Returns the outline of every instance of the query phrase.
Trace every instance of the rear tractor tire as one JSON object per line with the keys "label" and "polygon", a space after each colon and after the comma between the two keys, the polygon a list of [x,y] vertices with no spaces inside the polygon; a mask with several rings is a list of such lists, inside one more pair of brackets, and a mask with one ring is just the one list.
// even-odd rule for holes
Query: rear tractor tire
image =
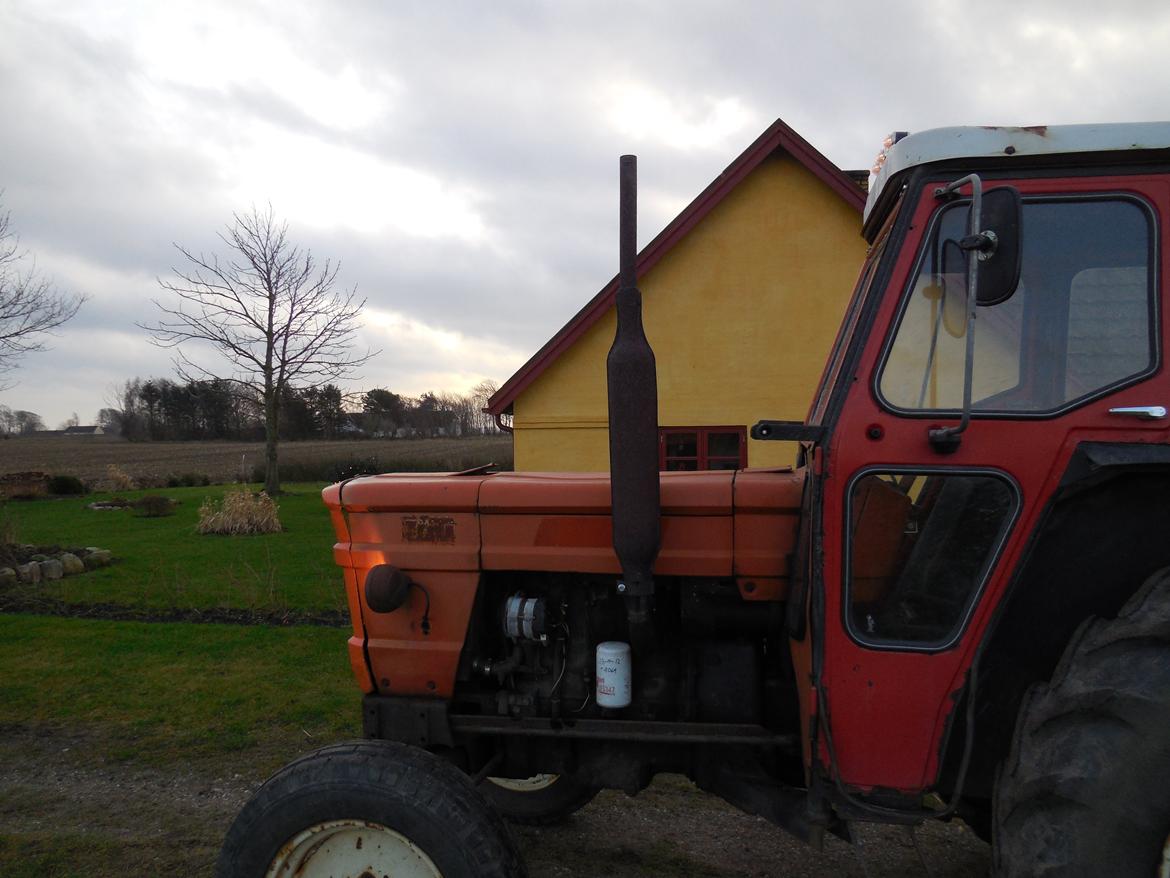
{"label": "rear tractor tire", "polygon": [[390,742],[362,741],[323,748],[288,765],[267,781],[244,807],[228,831],[215,871],[217,878],[357,878],[388,875],[397,878],[522,878],[528,874],[505,824],[462,773],[451,764],[420,749]]}
{"label": "rear tractor tire", "polygon": [[1090,619],[1077,631],[1048,685],[1033,686],[1022,704],[1011,751],[1000,772],[994,802],[994,872],[1000,876],[1131,876],[1170,878],[1170,569],[1153,575],[1113,620]]}
{"label": "rear tractor tire", "polygon": [[548,826],[560,823],[589,803],[596,796],[598,789],[583,784],[569,776],[552,774],[540,774],[524,779],[487,777],[478,788],[503,816],[513,823],[530,826]]}

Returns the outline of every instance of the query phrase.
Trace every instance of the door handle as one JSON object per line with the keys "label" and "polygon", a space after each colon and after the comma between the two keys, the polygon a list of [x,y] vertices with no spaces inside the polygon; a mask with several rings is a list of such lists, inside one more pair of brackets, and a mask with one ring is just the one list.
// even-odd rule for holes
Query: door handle
{"label": "door handle", "polygon": [[1110,408],[1108,413],[1113,414],[1126,415],[1145,420],[1161,419],[1166,417],[1168,413],[1166,406],[1138,406],[1118,407]]}

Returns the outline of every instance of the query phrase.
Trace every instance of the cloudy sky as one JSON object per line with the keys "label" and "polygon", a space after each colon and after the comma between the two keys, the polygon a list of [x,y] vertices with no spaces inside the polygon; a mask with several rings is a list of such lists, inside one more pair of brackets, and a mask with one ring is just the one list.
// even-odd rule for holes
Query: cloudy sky
{"label": "cloudy sky", "polygon": [[23,244],[58,287],[90,296],[82,311],[52,342],[52,351],[28,356],[0,403],[40,413],[52,427],[75,411],[88,423],[115,384],[134,376],[171,375],[170,354],[150,346],[135,321],[151,321],[159,281],[182,261],[172,245],[222,253],[216,234],[235,212],[270,203],[302,246],[341,263],[341,280],[368,299],[360,345],[383,349],[351,387],[463,391],[486,377],[502,382],[616,272],[617,157],[626,151],[640,155],[640,242],[644,244],[774,119],[781,117],[842,168],[868,168],[885,133],[955,124],[1043,124],[1170,119],[1170,5],[1161,0],[1030,0],[888,0],[884,2],[572,2],[251,2],[77,2],[0,0],[0,191]]}

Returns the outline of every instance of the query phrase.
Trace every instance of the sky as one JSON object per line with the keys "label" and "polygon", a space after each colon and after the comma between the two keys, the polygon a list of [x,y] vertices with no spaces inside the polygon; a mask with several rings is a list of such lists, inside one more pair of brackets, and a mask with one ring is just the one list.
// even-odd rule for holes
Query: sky
{"label": "sky", "polygon": [[79,2],[0,0],[0,203],[37,268],[60,289],[89,299],[44,351],[24,358],[0,404],[37,412],[53,427],[76,411],[85,424],[112,398],[111,388],[135,376],[173,377],[172,353],[152,346],[138,324],[158,319],[154,298],[169,301],[158,283],[184,264],[175,244],[197,252],[226,254],[218,235],[237,213],[271,204],[297,245],[340,264],[339,283],[367,300],[354,350],[381,349],[345,388],[464,392],[486,377],[501,384],[616,273],[618,156],[639,155],[639,244],[647,243],[777,117],[782,119],[843,169],[869,168],[886,133],[950,125],[1160,121],[1170,118],[1170,5],[1161,0],[1029,0],[892,0],[864,3],[517,0],[513,2],[252,2]]}

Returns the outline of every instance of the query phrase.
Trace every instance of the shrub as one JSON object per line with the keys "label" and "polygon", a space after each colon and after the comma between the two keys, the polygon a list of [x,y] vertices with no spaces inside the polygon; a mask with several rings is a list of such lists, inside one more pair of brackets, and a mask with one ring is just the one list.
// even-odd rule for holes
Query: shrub
{"label": "shrub", "polygon": [[109,464],[106,469],[107,479],[110,483],[110,490],[115,491],[127,491],[134,490],[136,486],[133,478],[119,467],[115,464]]}
{"label": "shrub", "polygon": [[165,496],[157,495],[144,495],[133,503],[136,514],[142,517],[161,517],[173,514],[174,502]]}
{"label": "shrub", "polygon": [[252,494],[248,492],[235,491],[224,494],[221,505],[210,499],[205,499],[199,511],[198,532],[204,534],[227,534],[231,535],[281,532],[282,528],[278,515],[278,506],[266,493]]}
{"label": "shrub", "polygon": [[55,475],[50,478],[48,484],[48,490],[50,494],[57,495],[83,495],[87,493],[86,485],[77,477],[70,475]]}
{"label": "shrub", "polygon": [[167,487],[184,487],[207,486],[211,484],[211,480],[209,475],[196,473],[184,473],[184,474],[168,476],[166,482]]}

